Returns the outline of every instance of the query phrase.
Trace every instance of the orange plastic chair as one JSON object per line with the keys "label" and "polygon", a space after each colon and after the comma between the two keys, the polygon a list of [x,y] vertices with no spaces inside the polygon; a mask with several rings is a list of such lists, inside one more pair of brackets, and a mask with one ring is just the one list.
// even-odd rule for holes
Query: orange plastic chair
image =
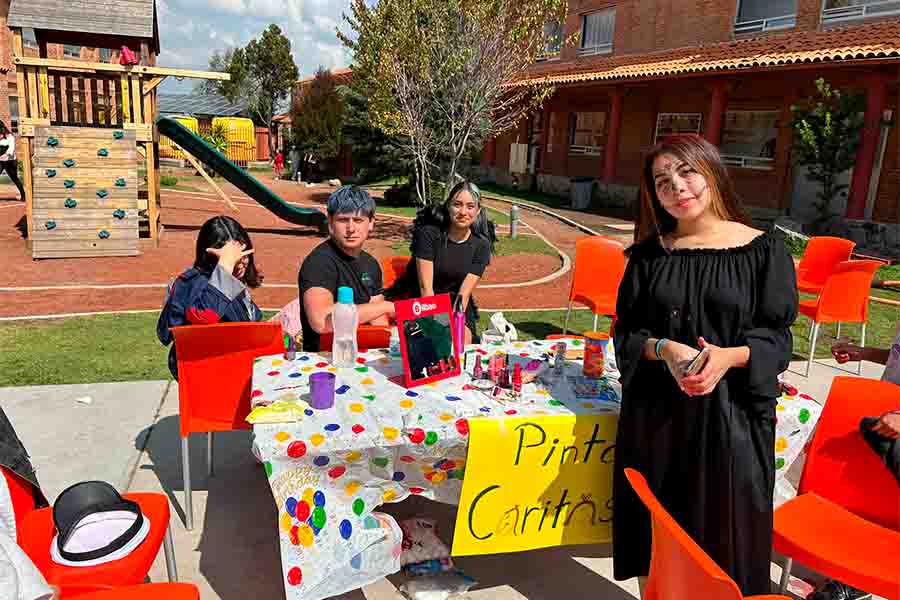
{"label": "orange plastic chair", "polygon": [[616,241],[598,236],[580,239],[576,244],[576,254],[573,278],[563,332],[564,335],[568,330],[568,325],[573,303],[577,302],[589,307],[594,315],[593,330],[597,329],[598,315],[606,315],[615,318],[618,289],[624,273],[626,263],[623,245]]}
{"label": "orange plastic chair", "polygon": [[[357,329],[357,340],[358,348],[360,352],[366,351],[370,349],[385,348],[390,346],[391,327],[386,326],[364,325],[360,325]],[[331,352],[333,345],[333,333],[320,334],[320,352]]]}
{"label": "orange plastic chair", "polygon": [[693,598],[707,600],[789,600],[787,596],[771,595],[743,596],[737,585],[700,547],[681,527],[661,504],[650,489],[644,477],[634,469],[625,469],[626,478],[650,513],[652,526],[652,549],[649,576],[642,600],[684,600]]}
{"label": "orange plastic chair", "polygon": [[900,599],[900,489],[891,473],[866,443],[859,430],[860,418],[900,409],[900,388],[892,383],[852,377],[836,377],[816,429],[800,480],[798,496],[779,507],[774,516],[774,549],[788,558],[782,575],[781,588],[786,588],[793,560],[841,582],[892,600]]}
{"label": "orange plastic chair", "polygon": [[193,584],[181,583],[152,583],[148,584],[113,588],[101,590],[87,588],[69,587],[61,587],[61,600],[69,600],[76,597],[80,600],[200,600],[199,591]]}
{"label": "orange plastic chair", "polygon": [[[865,346],[866,326],[868,316],[869,294],[874,274],[883,264],[875,260],[844,261],[836,265],[817,299],[801,300],[799,304],[799,312],[813,321],[810,331],[810,354],[804,376],[808,376],[810,368],[814,360],[815,346],[821,324],[836,323],[838,328],[837,336],[840,336],[840,324],[845,323],[862,323],[861,346]],[[856,374],[860,374],[862,368],[860,363]]]}
{"label": "orange plastic chair", "polygon": [[207,432],[207,475],[212,476],[214,472],[213,449],[213,434],[217,431],[230,431],[252,428],[245,420],[249,413],[253,361],[257,357],[284,353],[285,348],[281,323],[263,322],[242,322],[178,327],[172,328],[177,351],[179,382],[179,404],[185,501],[185,525],[187,530],[193,530],[192,495],[189,454],[189,437],[191,433]]}
{"label": "orange plastic chair", "polygon": [[829,277],[836,266],[840,263],[849,260],[855,247],[855,242],[842,238],[822,236],[810,238],[799,263],[797,267],[798,289],[802,292],[817,294],[821,293]]}
{"label": "orange plastic chair", "polygon": [[177,581],[177,571],[170,525],[170,509],[166,495],[154,493],[124,494],[124,497],[138,503],[144,516],[150,520],[150,530],[145,541],[129,555],[116,561],[90,567],[71,567],[58,564],[51,559],[51,545],[56,531],[51,508],[33,510],[22,517],[19,529],[19,544],[50,584],[62,586],[98,585],[115,587],[140,584],[145,580],[160,549],[164,547],[167,571],[169,581]]}
{"label": "orange plastic chair", "polygon": [[392,286],[400,276],[404,274],[410,261],[413,260],[408,256],[391,256],[383,258],[380,262],[383,275],[383,286],[386,289]]}

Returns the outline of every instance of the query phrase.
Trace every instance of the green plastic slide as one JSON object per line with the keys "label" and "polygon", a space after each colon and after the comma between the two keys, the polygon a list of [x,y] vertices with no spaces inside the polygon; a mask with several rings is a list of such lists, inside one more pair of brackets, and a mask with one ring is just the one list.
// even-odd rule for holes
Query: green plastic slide
{"label": "green plastic slide", "polygon": [[325,214],[316,209],[296,207],[286,202],[242,169],[213,148],[204,140],[173,119],[166,117],[159,117],[156,122],[159,133],[169,138],[174,142],[257,202],[280,218],[294,224],[318,227],[322,231],[327,230]]}

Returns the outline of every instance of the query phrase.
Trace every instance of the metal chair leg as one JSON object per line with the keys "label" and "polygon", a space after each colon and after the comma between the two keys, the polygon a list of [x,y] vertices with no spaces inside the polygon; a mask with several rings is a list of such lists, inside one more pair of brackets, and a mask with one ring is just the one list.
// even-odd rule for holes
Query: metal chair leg
{"label": "metal chair leg", "polygon": [[213,477],[214,473],[214,452],[213,448],[214,444],[214,433],[210,431],[207,438],[207,456],[208,476],[209,478]]}
{"label": "metal chair leg", "polygon": [[166,533],[163,540],[164,550],[168,579],[169,582],[178,582],[177,567],[172,536],[171,523],[167,528]]}
{"label": "metal chair leg", "polygon": [[841,336],[841,322],[839,322],[837,323],[837,327],[836,338],[838,338],[838,340]]}
{"label": "metal chair leg", "polygon": [[597,331],[598,325],[598,314],[595,313],[593,319],[593,327],[592,331]]}
{"label": "metal chair leg", "polygon": [[779,583],[779,593],[783,595],[786,593],[788,585],[790,578],[792,567],[792,558],[786,557],[783,567],[782,572]]}
{"label": "metal chair leg", "polygon": [[[865,348],[866,336],[866,323],[864,322],[862,323],[861,340],[861,347]],[[857,368],[857,375],[861,375],[862,361],[859,361]]]}
{"label": "metal chair leg", "polygon": [[812,363],[813,363],[817,339],[820,325],[818,323],[814,323],[810,346],[809,355],[806,372],[803,377],[808,377],[810,372]]}
{"label": "metal chair leg", "polygon": [[185,528],[189,531],[193,530],[192,493],[190,470],[189,436],[184,436],[182,441],[183,476],[185,501],[184,505],[185,515]]}
{"label": "metal chair leg", "polygon": [[572,303],[571,300],[568,304],[565,320],[564,324],[563,335],[567,334],[570,316],[572,308]]}

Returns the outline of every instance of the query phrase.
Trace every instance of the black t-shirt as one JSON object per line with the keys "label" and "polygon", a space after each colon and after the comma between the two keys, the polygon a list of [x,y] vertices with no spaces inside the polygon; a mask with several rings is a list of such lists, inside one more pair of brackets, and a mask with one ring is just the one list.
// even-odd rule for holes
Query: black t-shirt
{"label": "black t-shirt", "polygon": [[306,257],[301,266],[298,277],[300,304],[300,314],[303,338],[303,351],[314,352],[320,350],[320,336],[311,327],[304,310],[303,295],[308,289],[320,287],[331,291],[336,302],[338,287],[351,287],[354,292],[354,303],[359,304],[368,303],[372,297],[383,294],[383,282],[381,269],[377,260],[364,251],[356,258],[350,256],[341,251],[330,239],[318,246]]}
{"label": "black t-shirt", "polygon": [[[472,234],[463,242],[453,242],[437,226],[428,225],[416,228],[413,234],[412,251],[413,257],[434,262],[433,287],[435,294],[450,293],[454,295],[458,294],[464,280],[469,273],[481,277],[490,262],[491,256],[490,244],[485,240]],[[409,267],[416,282],[418,281],[416,270],[415,261],[411,261]]]}

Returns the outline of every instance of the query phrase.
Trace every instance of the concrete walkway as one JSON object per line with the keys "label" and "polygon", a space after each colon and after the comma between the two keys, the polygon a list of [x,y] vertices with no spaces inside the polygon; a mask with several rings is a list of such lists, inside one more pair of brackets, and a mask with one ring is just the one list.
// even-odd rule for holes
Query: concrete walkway
{"label": "concrete walkway", "polygon": [[[90,479],[107,480],[122,490],[163,492],[169,497],[173,511],[172,521],[180,578],[200,586],[202,599],[242,600],[246,598],[283,598],[275,509],[264,472],[251,456],[249,432],[219,433],[215,440],[216,475],[211,479],[206,476],[205,435],[192,436],[191,460],[194,489],[195,531],[185,531],[178,411],[178,386],[169,380],[128,383],[0,388],[0,402],[31,454],[41,482],[51,501],[69,484]],[[461,558],[456,563],[479,583],[468,597],[487,600],[551,600],[585,598],[596,600],[627,600],[638,596],[634,580],[621,584],[612,580],[612,561],[608,546],[582,546],[494,556]],[[425,513],[439,520],[441,536],[449,543],[456,508],[415,498],[386,509],[399,517]],[[400,600],[401,576],[391,576],[342,597],[348,600]],[[823,403],[831,381],[838,371],[816,364],[809,380],[789,373],[788,380]],[[155,582],[165,580],[164,560],[158,559],[150,575]],[[879,378],[882,367],[866,363],[863,375]],[[773,563],[773,579],[779,576],[779,568]],[[91,403],[78,402],[87,397]]]}

